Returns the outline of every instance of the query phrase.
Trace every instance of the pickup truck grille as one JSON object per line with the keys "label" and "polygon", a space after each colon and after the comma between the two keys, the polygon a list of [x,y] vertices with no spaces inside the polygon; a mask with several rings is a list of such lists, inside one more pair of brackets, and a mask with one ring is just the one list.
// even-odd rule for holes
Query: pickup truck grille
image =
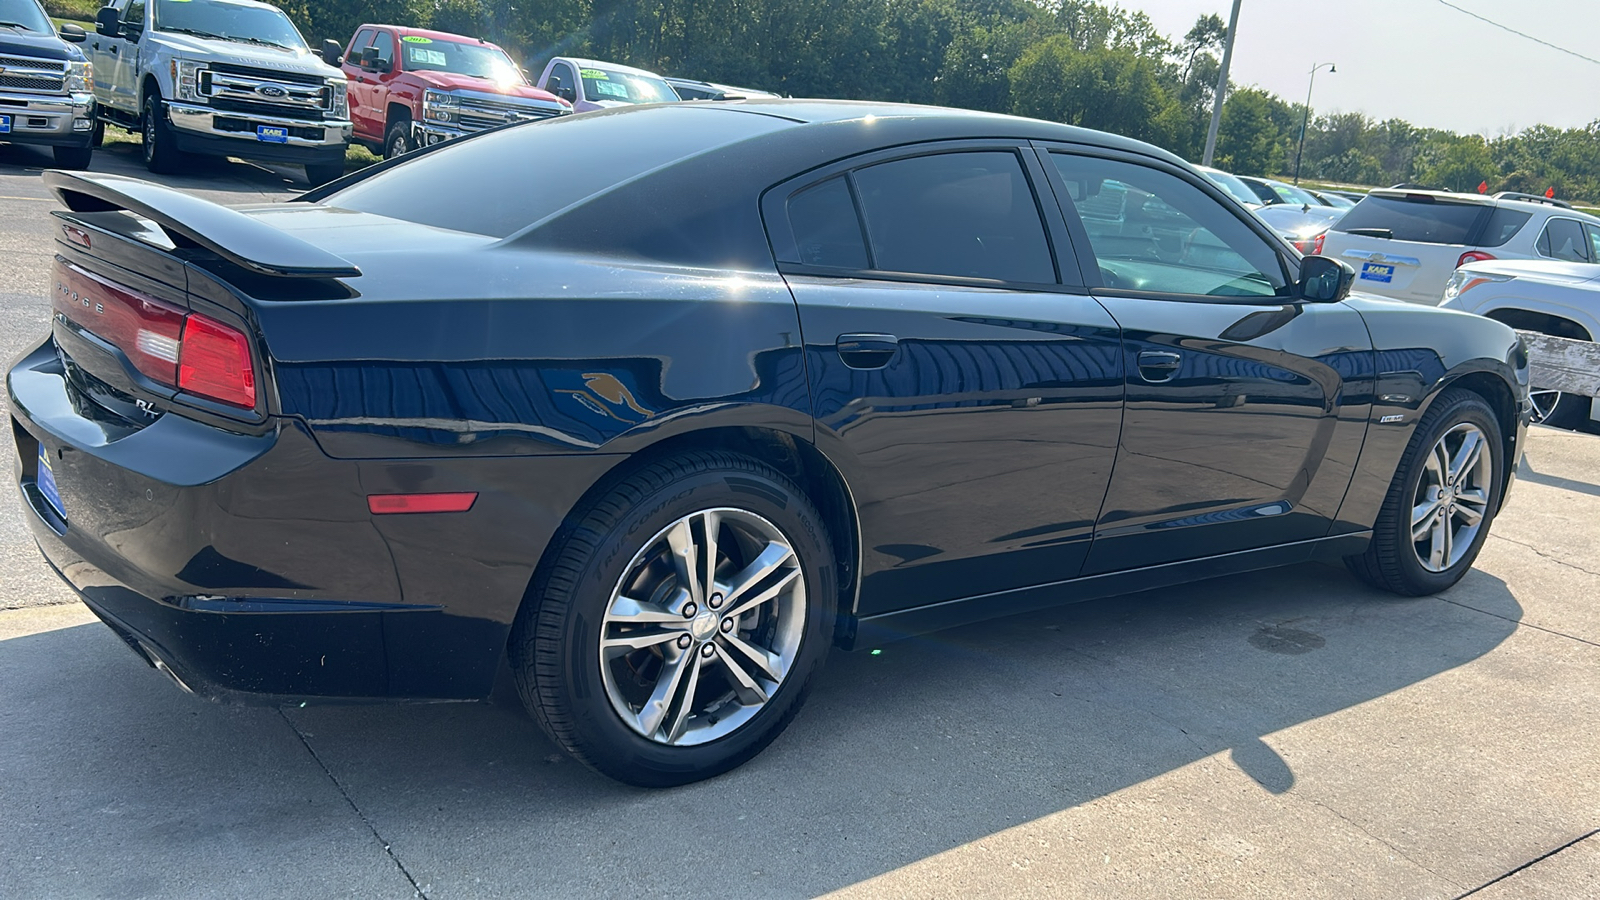
{"label": "pickup truck grille", "polygon": [[295,117],[319,117],[331,108],[331,90],[325,81],[315,76],[255,70],[240,66],[214,65],[200,75],[199,92],[211,100],[211,105],[220,110],[265,115]]}
{"label": "pickup truck grille", "polygon": [[64,91],[65,61],[34,59],[10,56],[0,56],[0,90],[11,90],[33,92],[58,93]]}
{"label": "pickup truck grille", "polygon": [[464,96],[460,101],[458,124],[463,131],[477,131],[516,121],[549,117],[561,114],[559,109],[540,107],[512,101],[500,101]]}

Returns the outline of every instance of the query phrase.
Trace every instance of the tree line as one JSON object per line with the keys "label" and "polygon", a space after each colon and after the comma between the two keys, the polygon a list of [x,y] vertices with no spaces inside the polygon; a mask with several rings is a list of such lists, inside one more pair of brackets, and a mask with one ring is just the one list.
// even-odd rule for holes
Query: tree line
{"label": "tree line", "polygon": [[[1110,131],[1149,141],[1195,162],[1202,156],[1226,26],[1218,15],[1202,15],[1184,36],[1163,36],[1144,13],[1089,0],[286,0],[280,3],[310,40],[347,40],[362,22],[402,24],[479,36],[504,46],[535,74],[551,55],[587,55],[669,74],[774,91],[785,95],[931,103],[1030,116]],[[1310,117],[1300,169],[1304,178],[1372,185],[1411,183],[1456,190],[1512,190],[1600,201],[1600,122],[1567,131],[1544,126],[1491,138],[1347,113]],[[1304,108],[1255,87],[1232,88],[1224,105],[1215,165],[1241,175],[1285,174],[1293,169]],[[91,3],[95,0],[47,0],[47,6]]]}

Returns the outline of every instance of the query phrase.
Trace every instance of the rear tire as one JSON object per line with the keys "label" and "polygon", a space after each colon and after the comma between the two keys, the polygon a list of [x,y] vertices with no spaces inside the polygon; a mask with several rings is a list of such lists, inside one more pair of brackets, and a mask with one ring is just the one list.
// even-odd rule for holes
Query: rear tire
{"label": "rear tire", "polygon": [[143,154],[148,170],[157,174],[174,174],[180,169],[181,155],[174,144],[171,129],[162,111],[160,95],[153,93],[145,98],[142,122]]}
{"label": "rear tire", "polygon": [[[643,787],[674,786],[722,774],[754,757],[781,733],[798,711],[831,643],[837,605],[836,568],[822,516],[793,482],[755,459],[724,452],[692,452],[649,463],[619,482],[589,507],[576,512],[553,545],[514,624],[509,648],[511,667],[524,703],[546,733],[577,760],[614,779]],[[711,591],[702,591],[707,556],[716,559]]]}
{"label": "rear tire", "polygon": [[[1504,451],[1503,431],[1493,411],[1479,394],[1453,387],[1438,397],[1416,427],[1377,518],[1371,543],[1365,553],[1344,559],[1351,571],[1374,587],[1405,596],[1421,596],[1436,593],[1455,585],[1470,569],[1487,537],[1504,488],[1501,455]],[[1479,446],[1476,457],[1467,445],[1474,440]]]}
{"label": "rear tire", "polygon": [[415,149],[412,145],[410,136],[411,124],[408,120],[394,123],[389,127],[384,144],[384,159],[390,159],[405,155]]}
{"label": "rear tire", "polygon": [[57,168],[71,170],[84,170],[89,168],[93,152],[93,147],[79,147],[57,146],[52,148],[54,160]]}

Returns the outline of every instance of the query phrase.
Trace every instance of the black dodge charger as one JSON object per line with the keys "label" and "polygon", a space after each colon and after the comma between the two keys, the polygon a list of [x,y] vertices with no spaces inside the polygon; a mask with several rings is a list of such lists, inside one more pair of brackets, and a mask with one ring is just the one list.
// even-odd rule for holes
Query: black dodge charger
{"label": "black dodge charger", "polygon": [[530,712],[562,747],[603,774],[640,785],[678,784],[722,772],[759,753],[793,718],[831,645],[856,648],[1055,604],[1313,559],[1341,559],[1370,584],[1412,596],[1449,588],[1471,566],[1510,484],[1527,422],[1528,361],[1514,331],[1486,318],[1351,295],[1348,266],[1299,254],[1182,160],[1142,143],[1062,125],[953,110],[837,102],[765,101],[613,110],[503,129],[379,165],[284,204],[228,209],[137,179],[58,172],[45,176],[60,198],[50,333],[7,374],[23,502],[47,560],[129,647],[190,691],[217,699],[483,698],[506,660]]}

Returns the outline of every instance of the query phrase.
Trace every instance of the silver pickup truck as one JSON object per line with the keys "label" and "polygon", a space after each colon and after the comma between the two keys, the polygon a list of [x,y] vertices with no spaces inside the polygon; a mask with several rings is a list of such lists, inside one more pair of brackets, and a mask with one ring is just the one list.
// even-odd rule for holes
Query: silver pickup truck
{"label": "silver pickup truck", "polygon": [[0,0],[0,142],[52,146],[57,167],[72,169],[87,169],[92,155],[94,99],[90,90],[91,66],[75,43],[84,42],[87,34],[75,25],[64,26],[58,35],[38,0]]}
{"label": "silver pickup truck", "polygon": [[89,39],[89,56],[94,65],[94,92],[101,120],[141,133],[147,167],[158,173],[179,169],[183,153],[193,153],[302,164],[314,186],[343,173],[345,151],[351,135],[346,76],[335,66],[341,47],[326,41],[321,54],[314,53],[284,13],[275,6],[251,0],[112,0],[96,16],[96,34]]}

